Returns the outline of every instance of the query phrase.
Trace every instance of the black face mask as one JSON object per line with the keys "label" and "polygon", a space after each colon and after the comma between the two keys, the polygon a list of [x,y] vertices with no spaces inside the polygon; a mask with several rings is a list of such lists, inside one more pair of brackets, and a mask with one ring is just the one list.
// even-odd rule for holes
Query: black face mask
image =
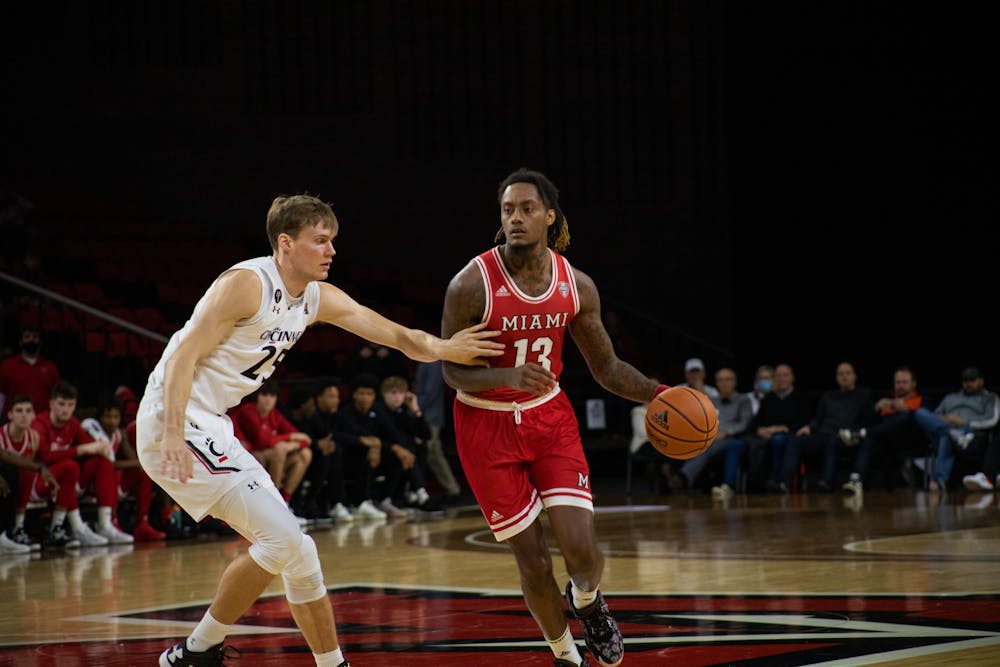
{"label": "black face mask", "polygon": [[23,352],[30,355],[33,355],[38,353],[41,344],[37,341],[26,341],[21,343],[20,347]]}

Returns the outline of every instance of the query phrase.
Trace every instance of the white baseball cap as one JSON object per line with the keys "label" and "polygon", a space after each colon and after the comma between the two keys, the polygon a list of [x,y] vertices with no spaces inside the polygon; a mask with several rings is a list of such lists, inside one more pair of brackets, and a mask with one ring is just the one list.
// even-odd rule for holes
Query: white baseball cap
{"label": "white baseball cap", "polygon": [[705,370],[705,366],[700,358],[689,358],[685,363],[684,369],[685,373],[694,370]]}

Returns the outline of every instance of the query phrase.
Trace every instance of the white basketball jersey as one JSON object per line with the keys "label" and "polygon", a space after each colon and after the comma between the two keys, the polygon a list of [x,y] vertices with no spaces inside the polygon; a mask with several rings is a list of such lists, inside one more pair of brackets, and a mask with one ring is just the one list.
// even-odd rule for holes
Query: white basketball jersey
{"label": "white basketball jersey", "polygon": [[[320,290],[318,282],[309,282],[301,297],[292,299],[281,279],[273,257],[267,256],[239,262],[228,270],[249,269],[254,271],[263,283],[261,305],[252,317],[238,322],[229,336],[196,366],[190,400],[217,414],[222,414],[258,388],[272,373],[287,352],[315,320],[318,309]],[[160,360],[149,377],[145,395],[162,395],[166,361],[190,332],[206,307],[204,295],[196,306],[190,319],[170,339]]]}

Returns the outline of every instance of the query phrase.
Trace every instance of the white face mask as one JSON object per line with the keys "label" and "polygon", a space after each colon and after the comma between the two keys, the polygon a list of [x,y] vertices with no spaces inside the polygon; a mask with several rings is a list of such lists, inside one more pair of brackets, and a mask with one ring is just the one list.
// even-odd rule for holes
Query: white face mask
{"label": "white face mask", "polygon": [[766,393],[772,390],[772,381],[769,379],[762,379],[758,380],[755,386],[757,390],[761,393]]}

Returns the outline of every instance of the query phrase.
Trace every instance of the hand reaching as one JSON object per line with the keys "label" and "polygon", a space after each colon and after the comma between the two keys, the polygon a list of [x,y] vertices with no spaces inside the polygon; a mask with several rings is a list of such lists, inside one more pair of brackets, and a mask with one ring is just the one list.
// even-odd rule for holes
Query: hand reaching
{"label": "hand reaching", "polygon": [[502,355],[505,347],[503,344],[492,341],[487,339],[501,335],[499,331],[485,331],[485,323],[480,323],[456,332],[453,336],[445,341],[445,350],[442,356],[446,360],[465,365],[489,366],[488,358]]}

